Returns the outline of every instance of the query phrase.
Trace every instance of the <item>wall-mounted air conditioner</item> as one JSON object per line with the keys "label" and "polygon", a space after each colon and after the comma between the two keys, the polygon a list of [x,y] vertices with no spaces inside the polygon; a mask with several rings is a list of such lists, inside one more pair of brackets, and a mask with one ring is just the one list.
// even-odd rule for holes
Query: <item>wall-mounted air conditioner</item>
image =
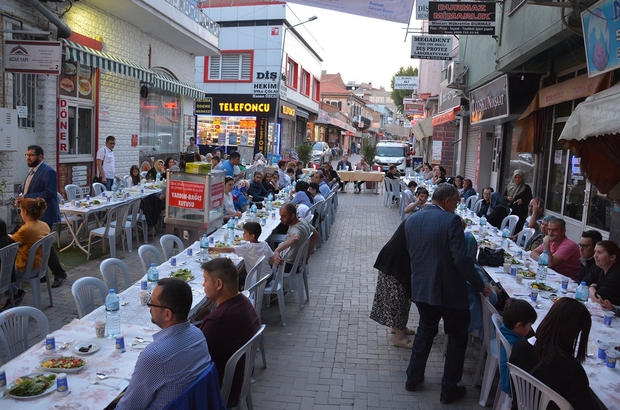
{"label": "wall-mounted air conditioner", "polygon": [[447,78],[448,82],[447,87],[459,89],[464,87],[466,83],[465,78],[466,68],[461,61],[454,60],[449,63],[447,70]]}

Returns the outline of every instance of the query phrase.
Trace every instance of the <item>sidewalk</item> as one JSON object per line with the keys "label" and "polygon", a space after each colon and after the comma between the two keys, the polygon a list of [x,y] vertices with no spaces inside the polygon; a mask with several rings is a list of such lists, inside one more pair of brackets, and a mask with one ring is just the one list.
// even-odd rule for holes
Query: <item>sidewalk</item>
{"label": "sidewalk", "polygon": [[[390,330],[369,319],[375,288],[377,273],[372,267],[377,254],[399,224],[398,210],[385,208],[382,202],[383,198],[368,191],[359,195],[339,194],[339,206],[329,240],[310,258],[310,300],[300,312],[296,294],[286,294],[287,327],[282,327],[277,302],[268,308],[263,307],[262,318],[267,327],[265,331],[265,346],[268,368],[263,370],[260,355],[256,355],[255,382],[251,387],[255,409],[428,409],[478,409],[479,388],[471,388],[479,346],[467,351],[463,381],[469,391],[464,399],[447,406],[438,403],[444,362],[441,352],[444,338],[441,329],[428,361],[425,383],[414,394],[404,391],[405,372],[410,356],[409,350],[393,346]],[[78,316],[70,287],[77,278],[87,276],[101,277],[99,270],[101,259],[88,262],[68,272],[68,279],[59,289],[53,289],[54,307],[50,309],[45,288],[43,295],[43,309],[50,321],[50,330],[54,331]],[[132,280],[138,280],[143,274],[135,243],[134,250],[123,259],[121,248],[117,249],[117,256],[129,265]],[[417,312],[413,304],[409,325],[412,329],[417,327]],[[32,306],[32,297],[29,291],[22,304]],[[159,248],[160,233],[152,243]]]}

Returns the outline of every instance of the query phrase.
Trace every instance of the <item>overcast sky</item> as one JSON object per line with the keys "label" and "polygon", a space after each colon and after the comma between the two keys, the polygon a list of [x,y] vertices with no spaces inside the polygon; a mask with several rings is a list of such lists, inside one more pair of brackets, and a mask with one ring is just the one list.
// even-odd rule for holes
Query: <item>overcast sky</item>
{"label": "overcast sky", "polygon": [[[322,65],[324,70],[331,74],[340,72],[345,83],[349,81],[372,83],[373,87],[378,88],[382,86],[389,91],[391,79],[400,67],[418,66],[418,60],[410,59],[411,43],[411,34],[407,35],[405,40],[406,25],[392,22],[353,15],[317,8],[287,3],[301,21],[315,15],[319,18],[304,25],[310,33],[323,48],[319,53],[324,60]],[[421,23],[412,18],[412,26],[419,27]]]}

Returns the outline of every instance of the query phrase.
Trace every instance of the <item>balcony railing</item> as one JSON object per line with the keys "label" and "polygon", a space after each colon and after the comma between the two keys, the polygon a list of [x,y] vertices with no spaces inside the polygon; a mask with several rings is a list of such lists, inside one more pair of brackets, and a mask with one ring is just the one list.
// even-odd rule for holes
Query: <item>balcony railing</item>
{"label": "balcony railing", "polygon": [[186,15],[209,31],[210,33],[219,38],[219,34],[220,26],[203,12],[202,10],[195,5],[196,1],[186,0],[165,0],[174,7],[182,12]]}

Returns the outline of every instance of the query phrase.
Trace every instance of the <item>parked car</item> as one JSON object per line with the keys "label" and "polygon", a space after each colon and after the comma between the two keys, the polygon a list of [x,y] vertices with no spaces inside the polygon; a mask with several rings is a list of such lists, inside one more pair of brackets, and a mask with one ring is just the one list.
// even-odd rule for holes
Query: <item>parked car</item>
{"label": "parked car", "polygon": [[327,163],[331,162],[332,158],[332,150],[326,142],[317,142],[312,146],[311,157],[311,162],[320,164]]}

